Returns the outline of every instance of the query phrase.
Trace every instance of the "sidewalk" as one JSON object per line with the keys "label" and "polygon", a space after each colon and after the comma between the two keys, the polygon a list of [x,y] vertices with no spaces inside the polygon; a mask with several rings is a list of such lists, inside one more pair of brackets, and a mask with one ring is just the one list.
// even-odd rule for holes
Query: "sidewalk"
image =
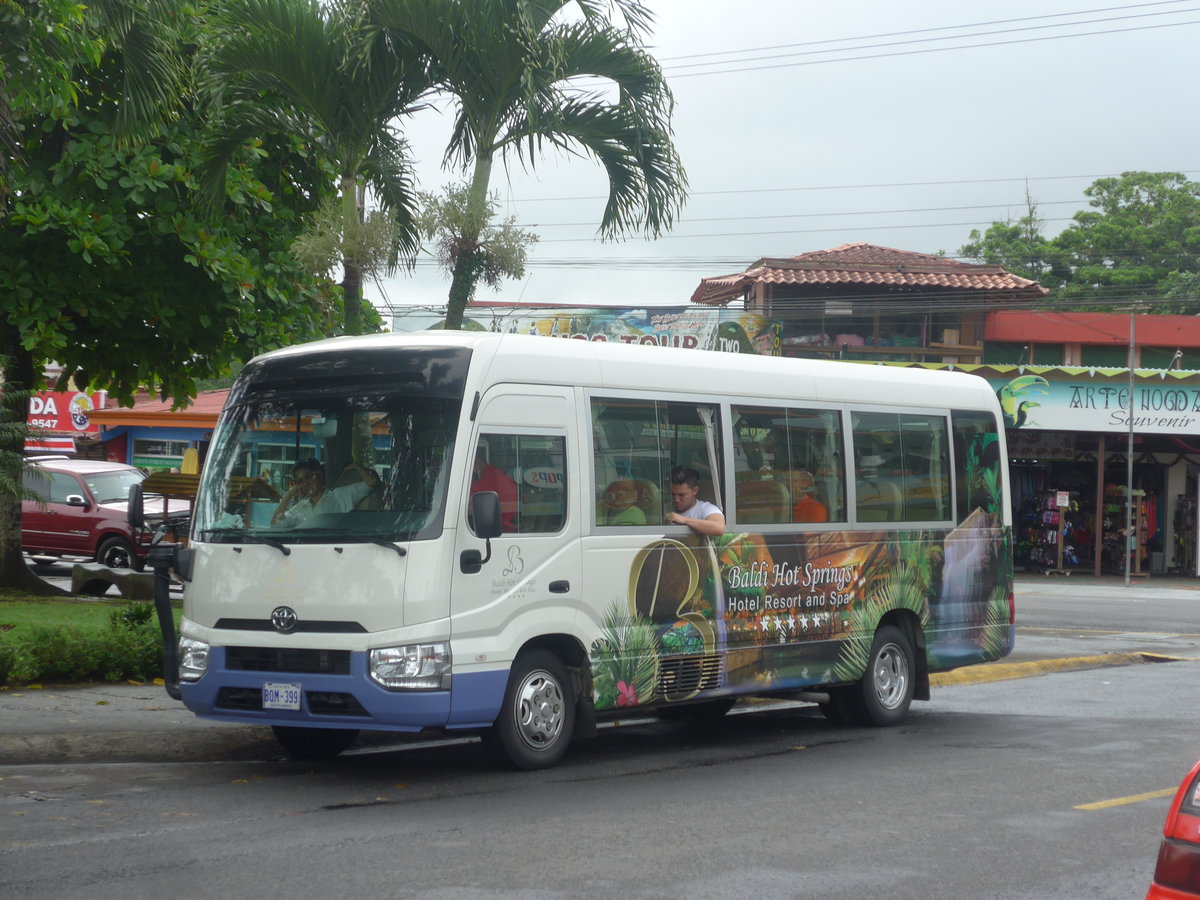
{"label": "sidewalk", "polygon": [[171,699],[161,685],[119,683],[89,686],[0,687],[0,765],[15,764],[95,762],[165,762],[264,759],[282,753],[269,728],[212,722],[199,719],[177,701]]}
{"label": "sidewalk", "polygon": [[[86,686],[0,687],[0,765],[254,760],[276,757],[283,753],[267,727],[219,723],[199,719],[167,695],[162,685],[121,684]],[[1017,651],[1005,660],[936,677],[944,684],[1026,677],[1066,668],[1092,668],[1140,661],[1140,651],[1154,650],[1146,646],[1111,647],[1079,655],[1077,646],[1032,634],[1018,637]],[[1120,577],[1018,575],[1016,589],[1018,605],[1024,592],[1066,596],[1115,595],[1129,590]],[[1176,596],[1200,599],[1200,580],[1160,578],[1138,580],[1137,590],[1180,592]],[[364,739],[393,742],[402,736],[363,732]]]}

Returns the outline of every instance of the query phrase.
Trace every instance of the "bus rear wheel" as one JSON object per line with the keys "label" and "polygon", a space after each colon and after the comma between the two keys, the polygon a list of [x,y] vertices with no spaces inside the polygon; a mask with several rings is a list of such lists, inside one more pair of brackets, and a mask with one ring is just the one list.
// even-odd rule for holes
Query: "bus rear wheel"
{"label": "bus rear wheel", "polygon": [[914,677],[915,667],[912,642],[903,629],[890,624],[880,626],[874,636],[866,668],[860,682],[854,685],[830,689],[830,703],[821,704],[821,710],[827,719],[838,724],[884,727],[899,724],[906,716],[912,701],[915,687]]}
{"label": "bus rear wheel", "polygon": [[859,697],[864,724],[887,727],[900,723],[906,716],[914,694],[914,655],[911,642],[903,630],[893,625],[883,625],[876,632],[870,653],[868,666],[862,680]]}
{"label": "bus rear wheel", "polygon": [[518,656],[512,667],[499,717],[484,736],[485,745],[502,761],[518,769],[531,770],[547,768],[556,764],[563,756],[570,742],[574,727],[575,701],[566,667],[558,657],[546,650],[531,650]]}
{"label": "bus rear wheel", "polygon": [[336,756],[354,744],[358,736],[358,729],[338,729],[272,726],[274,736],[291,757],[298,759],[324,759]]}

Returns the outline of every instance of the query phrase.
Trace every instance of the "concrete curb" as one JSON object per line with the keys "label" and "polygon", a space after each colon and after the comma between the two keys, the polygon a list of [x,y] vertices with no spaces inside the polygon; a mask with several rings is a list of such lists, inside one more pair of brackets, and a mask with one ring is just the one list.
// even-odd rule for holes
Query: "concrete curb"
{"label": "concrete curb", "polygon": [[930,678],[931,687],[945,687],[959,685],[976,684],[1038,676],[1052,673],[1084,670],[1153,662],[1196,661],[1191,658],[1167,656],[1145,652],[1127,652],[1088,656],[1055,658],[1016,663],[993,663],[933,674]]}
{"label": "concrete curb", "polygon": [[0,765],[52,765],[86,763],[161,763],[265,760],[283,753],[269,729],[251,726],[229,726],[197,730],[103,732],[92,733],[0,735]]}

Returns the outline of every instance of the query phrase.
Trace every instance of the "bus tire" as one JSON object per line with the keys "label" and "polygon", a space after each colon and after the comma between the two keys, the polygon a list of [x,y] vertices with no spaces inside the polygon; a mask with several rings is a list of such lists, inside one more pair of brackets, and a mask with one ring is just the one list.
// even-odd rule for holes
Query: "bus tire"
{"label": "bus tire", "polygon": [[575,704],[568,672],[560,659],[548,650],[535,649],[520,654],[512,666],[499,717],[485,735],[485,743],[501,761],[515,768],[527,771],[552,767],[562,758],[570,742],[574,728]]}
{"label": "bus tire", "polygon": [[883,727],[899,724],[906,716],[914,695],[915,681],[914,653],[911,640],[903,630],[893,625],[884,624],[876,631],[869,656],[868,665],[855,696],[855,704],[862,717],[862,724]]}
{"label": "bus tire", "polygon": [[358,736],[358,729],[337,729],[279,726],[271,726],[276,739],[293,759],[324,759],[336,756],[354,744]]}

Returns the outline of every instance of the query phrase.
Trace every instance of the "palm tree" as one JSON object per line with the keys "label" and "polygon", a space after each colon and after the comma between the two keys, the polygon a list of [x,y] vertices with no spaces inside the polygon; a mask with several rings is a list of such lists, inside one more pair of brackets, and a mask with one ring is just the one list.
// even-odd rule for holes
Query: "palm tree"
{"label": "palm tree", "polygon": [[[336,169],[336,188],[346,229],[360,221],[363,190],[368,189],[397,228],[384,269],[393,272],[403,257],[414,253],[418,242],[412,222],[413,191],[406,144],[394,123],[414,109],[428,86],[424,61],[411,53],[399,53],[387,35],[377,33],[364,47],[359,38],[356,0],[239,0],[225,5],[216,23],[218,38],[202,56],[202,64],[218,99],[217,116],[207,155],[210,162],[204,177],[206,193],[213,201],[222,194],[227,164],[244,144],[264,134],[285,134],[317,146]],[[342,256],[345,334],[362,333],[362,280],[366,262],[343,243]],[[361,64],[352,54],[365,53]]]}
{"label": "palm tree", "polygon": [[[674,102],[659,65],[643,48],[638,37],[651,19],[648,11],[638,0],[615,0],[625,22],[621,27],[604,16],[600,0],[364,0],[372,25],[430,60],[437,89],[453,97],[458,115],[444,161],[470,172],[470,222],[483,223],[494,162],[512,150],[527,167],[545,147],[590,156],[606,169],[610,190],[599,231],[607,239],[637,230],[656,236],[669,227],[685,199],[686,178],[671,139],[670,116]],[[477,233],[463,233],[452,276],[445,327],[457,329],[482,267]],[[571,8],[583,14],[573,22],[564,14]]]}

